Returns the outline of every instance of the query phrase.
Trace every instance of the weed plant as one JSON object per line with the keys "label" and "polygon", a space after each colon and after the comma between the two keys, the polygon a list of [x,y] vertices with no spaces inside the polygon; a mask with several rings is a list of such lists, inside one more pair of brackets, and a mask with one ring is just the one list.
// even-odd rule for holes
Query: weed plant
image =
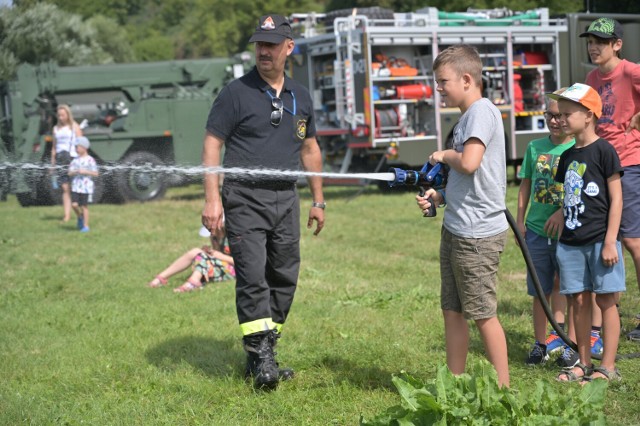
{"label": "weed plant", "polygon": [[[60,225],[61,206],[21,208],[13,195],[0,208],[0,424],[83,424],[356,425],[361,417],[370,418],[401,402],[392,377],[403,371],[424,383],[433,379],[445,361],[442,320],[439,305],[439,272],[438,255],[442,209],[436,218],[423,218],[416,207],[413,192],[405,191],[383,194],[375,188],[327,187],[326,229],[316,238],[306,227],[307,207],[311,201],[308,190],[302,187],[302,263],[298,292],[277,351],[281,364],[295,368],[297,377],[269,393],[255,391],[243,380],[244,358],[235,311],[233,281],[208,286],[202,291],[176,295],[170,290],[183,283],[186,273],[172,279],[167,287],[152,290],[145,284],[184,251],[207,242],[198,235],[202,205],[202,185],[171,189],[165,199],[156,202],[91,206],[91,233],[81,235],[72,223]],[[542,379],[560,393],[569,385],[554,382],[557,370],[553,362],[535,369],[522,363],[533,341],[531,301],[526,294],[525,264],[511,236],[500,266],[499,315],[507,335],[513,389],[526,389]],[[609,424],[640,425],[640,358],[618,362],[624,381],[609,385],[603,409]],[[628,292],[622,297],[623,325],[626,331],[636,326],[633,318],[640,310],[640,301],[632,263],[626,254]],[[484,359],[484,348],[473,326],[469,365]],[[640,352],[640,345],[621,339],[620,353]],[[508,192],[509,209],[515,214],[516,186]]]}

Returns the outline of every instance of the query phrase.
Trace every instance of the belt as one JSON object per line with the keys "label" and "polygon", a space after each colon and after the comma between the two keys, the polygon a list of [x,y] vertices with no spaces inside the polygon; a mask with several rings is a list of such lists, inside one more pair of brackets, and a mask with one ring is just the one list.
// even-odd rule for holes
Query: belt
{"label": "belt", "polygon": [[296,181],[277,181],[261,180],[255,181],[239,180],[229,181],[228,179],[224,181],[224,185],[239,186],[247,188],[251,188],[273,190],[293,190],[296,186]]}

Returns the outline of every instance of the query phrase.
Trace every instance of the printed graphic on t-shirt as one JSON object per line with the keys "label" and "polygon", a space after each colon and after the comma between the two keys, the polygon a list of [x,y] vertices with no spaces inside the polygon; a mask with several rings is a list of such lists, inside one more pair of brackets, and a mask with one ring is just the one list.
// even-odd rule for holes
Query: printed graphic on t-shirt
{"label": "printed graphic on t-shirt", "polygon": [[564,209],[565,225],[569,230],[573,230],[583,225],[578,218],[579,214],[584,213],[585,207],[582,198],[582,189],[584,185],[583,177],[587,167],[585,163],[579,163],[576,161],[572,161],[567,169],[565,174],[564,187],[565,194],[564,199]]}
{"label": "printed graphic on t-shirt", "polygon": [[[93,178],[90,176],[77,174],[73,176],[71,187],[72,192],[88,194],[93,194],[94,190],[94,185]],[[76,172],[82,169],[94,172],[98,170],[97,164],[93,158],[89,155],[75,158],[69,166],[69,171],[73,171]]]}
{"label": "printed graphic on t-shirt", "polygon": [[598,125],[611,124],[615,124],[613,117],[615,114],[617,100],[613,92],[611,82],[606,82],[597,89],[602,101],[602,114],[597,123]]}
{"label": "printed graphic on t-shirt", "polygon": [[534,201],[543,204],[551,204],[560,206],[562,201],[562,195],[563,189],[562,184],[555,182],[554,176],[556,174],[560,157],[549,154],[540,154],[537,159],[535,169],[534,192]]}

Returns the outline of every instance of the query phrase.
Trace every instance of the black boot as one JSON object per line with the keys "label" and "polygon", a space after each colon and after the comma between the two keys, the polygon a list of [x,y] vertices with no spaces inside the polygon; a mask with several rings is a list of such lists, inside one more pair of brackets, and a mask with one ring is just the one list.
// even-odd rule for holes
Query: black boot
{"label": "black boot", "polygon": [[261,389],[275,389],[278,383],[279,377],[277,365],[275,361],[272,343],[271,331],[256,333],[244,336],[243,341],[244,348],[248,355],[247,362],[247,376],[253,376],[254,380],[254,387]]}
{"label": "black boot", "polygon": [[[278,375],[280,380],[291,380],[294,376],[294,371],[290,368],[279,368],[279,364],[276,360],[276,365],[278,368]],[[274,359],[277,354],[275,351],[275,347],[277,344],[277,340],[282,336],[275,329],[271,331],[270,336],[272,343],[272,348],[274,348]]]}

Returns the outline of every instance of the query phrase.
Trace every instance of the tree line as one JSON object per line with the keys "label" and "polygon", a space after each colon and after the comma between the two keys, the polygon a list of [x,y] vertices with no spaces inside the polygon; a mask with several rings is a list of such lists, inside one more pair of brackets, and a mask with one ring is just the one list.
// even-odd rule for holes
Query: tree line
{"label": "tree line", "polygon": [[[467,0],[270,0],[269,6],[257,7],[254,0],[108,0],[96,1],[74,0],[14,0],[12,7],[0,7],[0,80],[11,79],[17,66],[24,62],[35,64],[52,60],[63,66],[213,57],[227,57],[250,48],[247,41],[260,15],[268,11],[285,14],[316,11],[321,12],[358,7],[380,6],[398,12],[411,12],[430,5],[444,11],[465,11],[469,4]],[[514,10],[525,10],[547,6],[553,15],[582,11],[587,3],[593,6],[597,0],[567,0],[560,2],[553,0],[475,0],[474,8],[508,8]],[[615,2],[620,12],[640,12],[640,3],[635,0],[600,1],[599,7],[611,7]]]}

